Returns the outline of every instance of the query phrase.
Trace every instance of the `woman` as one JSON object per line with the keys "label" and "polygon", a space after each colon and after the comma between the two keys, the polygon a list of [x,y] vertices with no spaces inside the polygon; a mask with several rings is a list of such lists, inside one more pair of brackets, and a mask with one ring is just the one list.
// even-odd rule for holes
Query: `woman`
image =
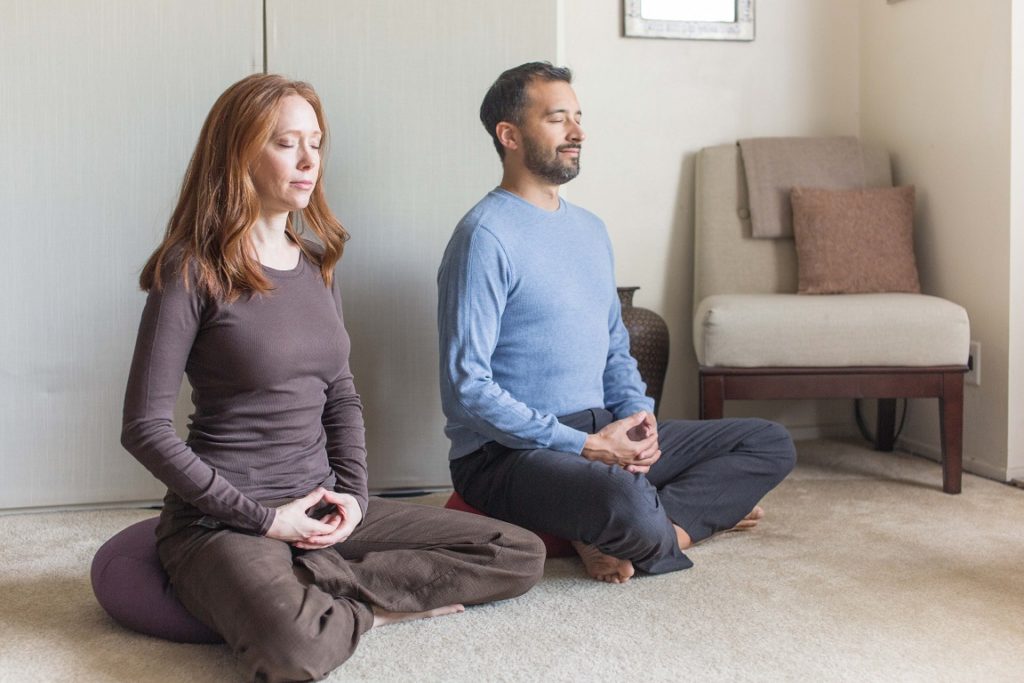
{"label": "woman", "polygon": [[[234,84],[216,102],[204,124],[164,239],[141,272],[140,284],[148,293],[126,392],[122,444],[169,488],[157,533],[160,557],[184,606],[223,636],[253,679],[275,681],[319,679],[351,655],[361,634],[377,624],[462,611],[464,605],[517,596],[532,587],[542,571],[543,547],[532,534],[495,520],[438,509],[368,498],[362,409],[348,364],[349,341],[343,322],[340,289],[332,274],[348,236],[323,199],[321,155],[328,134],[319,99],[310,85],[260,73]],[[171,419],[184,371],[191,382],[195,407],[186,442],[177,437]],[[300,226],[309,227],[322,246],[300,239]]]}

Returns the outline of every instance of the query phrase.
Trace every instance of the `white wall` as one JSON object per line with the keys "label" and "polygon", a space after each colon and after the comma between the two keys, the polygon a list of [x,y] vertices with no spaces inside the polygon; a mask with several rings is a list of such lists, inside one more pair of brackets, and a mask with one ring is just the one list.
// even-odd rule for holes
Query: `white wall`
{"label": "white wall", "polygon": [[0,1],[0,151],[0,228],[4,241],[0,261],[5,283],[0,312],[0,508],[158,498],[164,489],[119,445],[122,397],[144,296],[138,289],[137,274],[162,234],[205,113],[226,85],[262,67],[261,4],[258,0],[188,1],[177,0],[80,2],[76,0]]}
{"label": "white wall", "polygon": [[[1010,113],[1011,51],[1010,0],[966,2],[959,0],[908,0],[890,5],[877,0],[861,0],[861,130],[864,138],[887,146],[893,154],[895,181],[917,186],[916,249],[923,290],[965,305],[971,319],[972,337],[982,344],[982,385],[966,387],[964,454],[966,468],[998,479],[1006,476],[1008,423],[1021,421],[1008,412],[1011,290],[1010,283],[1011,118]],[[915,401],[902,442],[914,450],[938,455],[938,422],[935,401]]]}
{"label": "white wall", "polygon": [[[692,342],[693,161],[700,148],[751,136],[857,134],[859,126],[858,6],[847,0],[777,0],[756,3],[756,39],[750,43],[622,38],[622,0],[565,0],[565,62],[574,69],[587,134],[580,176],[568,187],[568,198],[600,215],[607,222],[617,255],[617,277],[620,285],[640,285],[635,302],[658,312],[668,321],[671,337],[670,360],[661,417],[697,417],[697,373]],[[851,430],[849,401],[804,402],[757,405],[756,413],[781,420],[800,434]],[[751,407],[729,401],[729,414],[739,414]]]}

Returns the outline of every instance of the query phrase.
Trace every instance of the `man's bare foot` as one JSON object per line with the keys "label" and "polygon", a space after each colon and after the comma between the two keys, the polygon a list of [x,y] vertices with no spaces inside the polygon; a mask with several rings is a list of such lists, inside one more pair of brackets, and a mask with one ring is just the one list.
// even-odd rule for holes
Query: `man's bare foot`
{"label": "man's bare foot", "polygon": [[[760,506],[755,506],[747,516],[746,516],[732,528],[724,531],[739,531],[748,530],[756,527],[759,521],[765,517],[765,510]],[[677,525],[673,524],[679,546],[681,550],[685,550],[691,547],[693,544],[692,540],[686,531]]]}
{"label": "man's bare foot", "polygon": [[419,612],[391,612],[372,605],[372,609],[374,616],[373,627],[387,625],[401,622],[442,616],[464,612],[466,608],[461,604],[454,604]]}
{"label": "man's bare foot", "polygon": [[734,526],[730,531],[746,530],[756,527],[758,523],[765,515],[765,510],[760,506],[755,506],[750,513]]}
{"label": "man's bare foot", "polygon": [[677,538],[677,542],[681,550],[686,550],[693,544],[691,538],[685,530],[677,525],[673,524],[673,526]]}
{"label": "man's bare foot", "polygon": [[618,584],[625,583],[634,575],[635,571],[630,561],[613,557],[600,552],[596,547],[573,541],[572,545],[584,563],[585,569],[589,576],[601,581]]}

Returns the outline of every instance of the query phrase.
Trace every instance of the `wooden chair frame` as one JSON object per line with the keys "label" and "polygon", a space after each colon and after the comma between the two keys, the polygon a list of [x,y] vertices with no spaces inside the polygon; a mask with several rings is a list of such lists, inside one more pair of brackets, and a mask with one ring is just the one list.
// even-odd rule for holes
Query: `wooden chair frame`
{"label": "wooden chair frame", "polygon": [[896,398],[938,398],[941,438],[943,491],[950,494],[961,493],[962,467],[963,396],[965,366],[916,367],[788,368],[738,368],[701,366],[699,370],[700,393],[699,404],[699,419],[715,419],[723,417],[725,400],[754,400],[838,398],[878,398],[878,416],[876,449],[890,452],[894,448],[895,404]]}

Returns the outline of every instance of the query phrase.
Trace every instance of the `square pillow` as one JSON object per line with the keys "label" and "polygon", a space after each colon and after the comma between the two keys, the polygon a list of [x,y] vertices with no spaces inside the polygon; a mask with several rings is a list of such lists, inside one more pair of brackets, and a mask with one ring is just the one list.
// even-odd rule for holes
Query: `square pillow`
{"label": "square pillow", "polygon": [[901,187],[840,190],[794,187],[790,194],[799,279],[798,293],[805,294],[867,293],[878,292],[921,292],[913,247],[913,215],[915,200],[915,187]]}

